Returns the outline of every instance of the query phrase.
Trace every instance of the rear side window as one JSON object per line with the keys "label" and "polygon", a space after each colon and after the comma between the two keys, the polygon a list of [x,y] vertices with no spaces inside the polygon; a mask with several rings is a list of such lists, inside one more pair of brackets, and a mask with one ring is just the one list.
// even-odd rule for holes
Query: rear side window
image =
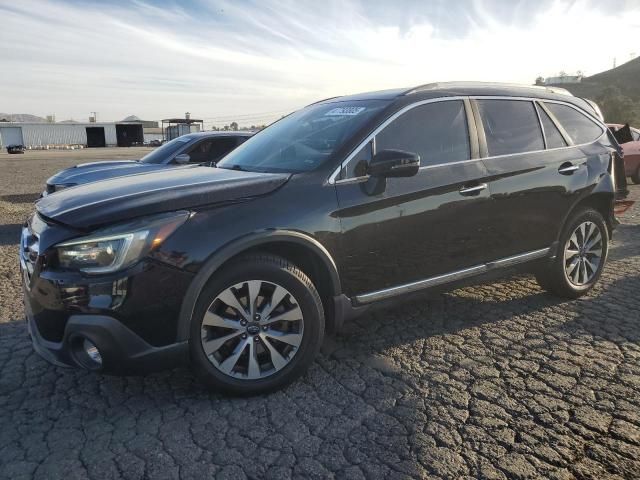
{"label": "rear side window", "polygon": [[469,135],[467,126],[465,109],[463,101],[453,100],[432,103],[419,106],[408,111],[393,121],[376,136],[376,151],[391,149],[398,149],[420,154],[422,166],[448,163],[470,159]]}
{"label": "rear side window", "polygon": [[533,102],[527,101],[505,100],[478,100],[478,105],[484,128],[489,156],[506,155],[540,150],[544,150],[544,143],[538,119]]}
{"label": "rear side window", "polygon": [[555,148],[559,148],[567,146],[567,144],[562,135],[556,126],[548,115],[542,108],[538,108],[538,110],[544,131],[545,136],[548,149]]}
{"label": "rear side window", "polygon": [[551,112],[556,118],[565,130],[574,143],[578,145],[593,142],[602,135],[603,131],[601,127],[586,116],[573,108],[565,105],[545,102],[545,104]]}

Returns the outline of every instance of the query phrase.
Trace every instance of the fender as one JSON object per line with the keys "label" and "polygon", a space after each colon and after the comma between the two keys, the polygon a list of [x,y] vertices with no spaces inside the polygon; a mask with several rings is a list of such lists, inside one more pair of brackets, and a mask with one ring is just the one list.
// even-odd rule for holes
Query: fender
{"label": "fender", "polygon": [[576,200],[562,220],[562,226],[558,233],[557,240],[559,240],[566,223],[578,206],[594,196],[603,197],[605,196],[610,198],[611,204],[611,208],[609,212],[605,217],[605,221],[611,231],[617,224],[613,212],[615,193],[615,184],[611,174],[607,173],[602,175],[598,182],[591,185],[589,189],[577,200]]}
{"label": "fender", "polygon": [[227,261],[236,255],[251,248],[264,244],[276,242],[290,242],[305,246],[318,255],[322,260],[330,275],[332,283],[332,292],[335,297],[342,293],[338,271],[335,262],[330,254],[324,246],[314,238],[300,232],[284,230],[271,230],[266,232],[253,233],[237,239],[230,242],[210,256],[200,269],[192,281],[186,293],[181,306],[178,322],[177,341],[181,342],[189,339],[190,322],[200,293],[213,274]]}

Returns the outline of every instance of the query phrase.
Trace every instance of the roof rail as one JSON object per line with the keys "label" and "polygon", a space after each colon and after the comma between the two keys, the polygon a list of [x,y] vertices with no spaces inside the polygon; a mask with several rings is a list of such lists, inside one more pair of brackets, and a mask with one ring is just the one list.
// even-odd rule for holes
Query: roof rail
{"label": "roof rail", "polygon": [[551,93],[573,96],[568,90],[558,87],[541,86],[535,85],[527,85],[510,83],[490,82],[460,81],[453,81],[451,82],[438,82],[421,85],[413,88],[403,93],[403,95],[409,95],[425,91],[448,88],[473,87],[512,87],[531,89],[544,90]]}
{"label": "roof rail", "polygon": [[330,97],[323,99],[317,101],[309,104],[304,107],[305,108],[310,106],[313,105],[320,103],[337,98],[339,98],[339,96],[333,96],[335,97]]}

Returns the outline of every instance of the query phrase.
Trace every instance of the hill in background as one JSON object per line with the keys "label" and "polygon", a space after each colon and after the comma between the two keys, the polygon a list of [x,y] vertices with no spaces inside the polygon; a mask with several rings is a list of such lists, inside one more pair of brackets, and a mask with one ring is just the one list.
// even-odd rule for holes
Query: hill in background
{"label": "hill in background", "polygon": [[557,85],[567,89],[574,95],[591,99],[596,101],[602,110],[606,121],[610,123],[628,123],[640,128],[640,56],[618,67],[583,79],[581,83],[565,85]]}
{"label": "hill in background", "polygon": [[0,113],[0,121],[24,122],[31,123],[47,123],[46,119],[35,115],[27,114],[18,114]]}

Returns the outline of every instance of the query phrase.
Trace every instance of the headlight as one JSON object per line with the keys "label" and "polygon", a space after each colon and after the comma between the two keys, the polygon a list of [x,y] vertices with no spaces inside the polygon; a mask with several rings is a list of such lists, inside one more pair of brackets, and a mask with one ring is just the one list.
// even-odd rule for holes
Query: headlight
{"label": "headlight", "polygon": [[64,242],[55,246],[57,254],[57,264],[58,268],[77,270],[90,274],[105,273],[113,272],[130,266],[159,245],[181,225],[187,220],[189,212],[179,212],[145,218],[99,231],[89,236]]}

